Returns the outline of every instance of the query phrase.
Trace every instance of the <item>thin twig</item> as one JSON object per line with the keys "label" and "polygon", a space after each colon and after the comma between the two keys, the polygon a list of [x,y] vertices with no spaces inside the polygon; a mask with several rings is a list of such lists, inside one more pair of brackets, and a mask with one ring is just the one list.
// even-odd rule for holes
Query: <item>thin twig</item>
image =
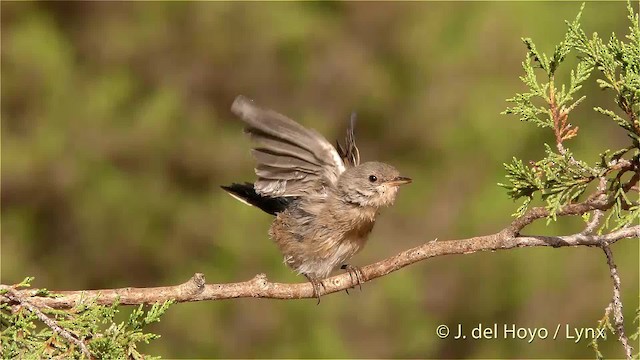
{"label": "thin twig", "polygon": [[621,298],[621,289],[620,278],[616,266],[614,262],[612,253],[608,244],[603,243],[602,248],[607,258],[607,262],[610,270],[610,274],[613,281],[613,302],[612,300],[615,328],[620,341],[624,348],[627,359],[632,359],[632,348],[629,344],[629,341],[625,333],[624,327],[623,306]]}
{"label": "thin twig", "polygon": [[0,285],[0,289],[7,291],[2,297],[12,302],[17,303],[31,311],[41,321],[53,331],[74,345],[78,346],[87,359],[92,359],[91,354],[86,345],[83,341],[75,337],[65,329],[58,325],[56,321],[45,315],[38,307],[31,304],[29,300],[25,299],[22,294],[19,293],[22,291],[15,290],[13,287],[5,285]]}
{"label": "thin twig", "polygon": [[[596,209],[592,211],[592,216],[584,230],[583,229],[582,234],[589,235],[594,233],[600,225],[605,213],[604,210]],[[607,179],[604,177],[600,177],[599,182],[597,190],[603,194],[600,195],[601,199],[605,196],[604,193],[606,190]]]}
{"label": "thin twig", "polygon": [[604,216],[604,211],[597,209],[595,209],[592,214],[592,217],[585,228],[582,232],[582,234],[588,235],[594,233],[600,225],[602,220]]}
{"label": "thin twig", "polygon": [[630,191],[640,180],[640,169],[637,169],[632,177],[623,187],[623,191],[626,192]]}
{"label": "thin twig", "polygon": [[[602,197],[603,192],[597,191],[586,199],[585,201],[579,203],[567,204],[556,211],[556,216],[564,216],[581,215],[590,211],[598,209],[601,210],[607,210],[612,207],[614,202],[609,200],[609,201]],[[536,220],[550,216],[550,211],[544,207],[535,207],[529,209],[520,217],[514,220],[508,228],[502,230],[512,236],[519,234],[522,229]]]}

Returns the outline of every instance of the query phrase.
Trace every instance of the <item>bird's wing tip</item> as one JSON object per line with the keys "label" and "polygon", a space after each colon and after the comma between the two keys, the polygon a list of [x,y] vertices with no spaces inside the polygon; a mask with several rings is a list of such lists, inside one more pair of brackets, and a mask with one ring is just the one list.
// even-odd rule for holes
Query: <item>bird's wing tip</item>
{"label": "bird's wing tip", "polygon": [[249,105],[253,105],[253,100],[248,98],[243,95],[238,95],[235,99],[231,107],[232,112],[237,114],[241,114],[245,112],[247,110],[247,106]]}
{"label": "bird's wing tip", "polygon": [[238,192],[234,187],[235,186],[240,185],[235,183],[229,186],[221,185],[220,187],[228,194],[235,199],[245,204],[251,206],[255,206],[248,201],[248,200],[241,196]]}

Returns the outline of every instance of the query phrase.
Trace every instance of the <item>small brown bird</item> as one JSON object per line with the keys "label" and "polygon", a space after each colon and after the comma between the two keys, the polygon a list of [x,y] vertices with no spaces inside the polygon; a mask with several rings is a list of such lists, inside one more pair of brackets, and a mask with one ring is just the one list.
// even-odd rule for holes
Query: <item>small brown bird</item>
{"label": "small brown bird", "polygon": [[393,166],[378,162],[367,162],[360,164],[360,155],[354,139],[355,113],[351,117],[344,149],[337,141],[337,150],[323,136],[274,111],[258,107],[251,100],[239,95],[230,109],[246,123],[245,131],[258,145],[252,152],[258,164],[255,169],[258,179],[253,183],[235,184],[221,187],[238,200],[276,216],[269,233],[283,254],[285,263],[312,283],[316,297],[320,297],[321,280],[328,277],[333,270],[341,265],[360,284],[362,275],[360,269],[344,263],[364,246],[375,222],[378,209],[393,204],[399,185],[410,183],[410,178],[402,177]]}

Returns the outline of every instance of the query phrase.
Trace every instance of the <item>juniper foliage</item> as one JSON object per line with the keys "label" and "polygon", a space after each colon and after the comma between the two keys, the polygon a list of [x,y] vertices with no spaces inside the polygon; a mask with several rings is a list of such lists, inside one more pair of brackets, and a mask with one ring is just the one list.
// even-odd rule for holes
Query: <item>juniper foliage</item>
{"label": "juniper foliage", "polygon": [[[161,316],[166,312],[172,302],[167,302],[134,308],[127,320],[118,323],[115,318],[122,308],[118,303],[108,306],[99,305],[88,299],[69,310],[60,310],[43,308],[39,310],[78,340],[84,342],[93,357],[100,359],[148,359],[153,358],[139,352],[137,347],[138,343],[147,343],[161,336],[144,330],[149,324],[160,321]],[[43,358],[84,358],[84,354],[79,349],[50,328],[44,325],[36,315],[23,306],[4,303],[0,305],[0,358],[38,359]],[[34,278],[28,278],[13,287],[17,289],[28,287]],[[57,296],[45,290],[40,290],[38,296]],[[0,295],[4,294],[7,290],[1,290]]]}
{"label": "juniper foliage", "polygon": [[[507,183],[498,184],[507,189],[507,194],[515,200],[525,199],[513,216],[521,216],[528,208],[532,200],[537,196],[544,201],[550,213],[548,221],[554,221],[558,210],[565,205],[581,200],[590,184],[604,178],[607,184],[605,194],[614,207],[608,213],[604,227],[600,231],[610,228],[617,229],[640,221],[640,208],[638,202],[628,198],[624,173],[632,172],[640,157],[640,31],[638,23],[638,15],[628,2],[629,33],[624,40],[619,40],[614,33],[606,43],[596,32],[589,38],[579,24],[584,4],[573,21],[567,23],[568,31],[551,56],[538,51],[532,39],[522,38],[527,50],[527,55],[523,64],[525,75],[519,77],[528,89],[507,100],[511,105],[502,113],[518,116],[521,121],[532,123],[537,126],[551,129],[554,133],[556,142],[553,146],[545,143],[545,158],[527,163],[514,157],[511,163],[505,164]],[[623,148],[603,151],[598,160],[591,165],[575,158],[565,143],[578,135],[578,127],[567,122],[571,113],[586,97],[578,96],[583,85],[595,71],[596,84],[613,95],[613,103],[595,107],[594,117],[604,115],[612,119],[628,136],[630,142]],[[570,70],[569,83],[559,85],[556,80],[557,71],[562,68],[567,58],[573,52],[578,58],[577,66]]]}

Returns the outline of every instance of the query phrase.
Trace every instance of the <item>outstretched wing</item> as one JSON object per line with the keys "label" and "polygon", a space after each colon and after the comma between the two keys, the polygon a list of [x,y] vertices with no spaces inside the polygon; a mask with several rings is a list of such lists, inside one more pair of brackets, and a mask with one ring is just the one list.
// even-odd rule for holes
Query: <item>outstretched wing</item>
{"label": "outstretched wing", "polygon": [[345,171],[345,166],[340,156],[334,147],[321,135],[315,131],[304,127],[283,115],[271,110],[258,107],[253,101],[242,96],[238,96],[230,109],[246,123],[245,132],[259,145],[251,151],[257,162],[255,171],[259,179],[253,184],[257,193],[264,196],[278,197],[283,196],[299,196],[320,191],[324,188],[334,186],[340,174]]}

